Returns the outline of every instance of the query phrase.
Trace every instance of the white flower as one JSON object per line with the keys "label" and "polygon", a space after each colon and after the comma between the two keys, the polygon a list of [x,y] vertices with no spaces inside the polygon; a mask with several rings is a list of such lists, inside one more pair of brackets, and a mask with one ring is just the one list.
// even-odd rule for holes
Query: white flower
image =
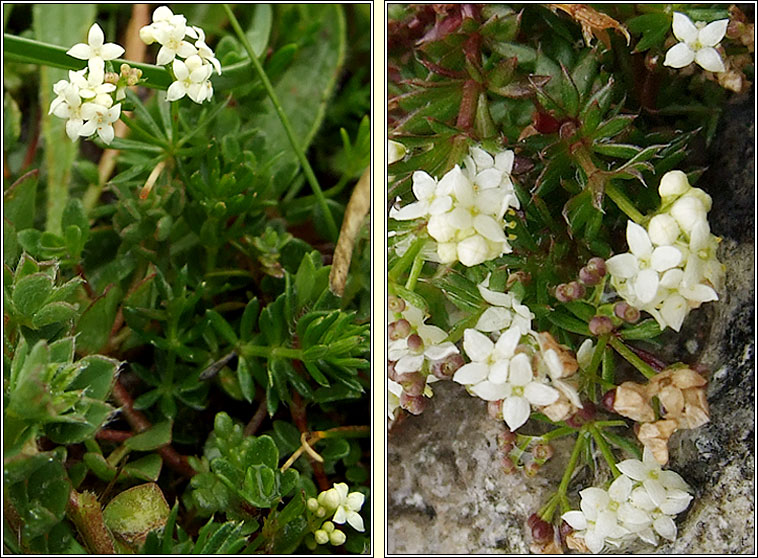
{"label": "white flower", "polygon": [[631,252],[616,255],[606,261],[607,270],[614,278],[627,281],[631,284],[635,300],[633,306],[641,307],[651,302],[655,299],[660,282],[659,274],[679,265],[682,260],[682,252],[674,246],[659,246],[654,249],[650,237],[645,229],[632,221],[628,221],[626,237]]}
{"label": "white flower", "polygon": [[347,521],[348,524],[358,531],[364,531],[364,526],[363,519],[359,513],[365,499],[364,493],[356,492],[348,493],[348,486],[344,483],[336,483],[331,490],[335,490],[339,497],[339,501],[332,519],[333,523],[343,524]]}
{"label": "white flower", "polygon": [[197,54],[203,61],[210,62],[213,66],[217,74],[221,76],[221,66],[219,60],[215,56],[213,50],[209,48],[205,42],[205,33],[201,28],[194,26],[192,28],[197,34],[198,39],[195,43],[195,47],[197,48]]}
{"label": "white flower", "polygon": [[694,23],[684,14],[675,11],[673,18],[673,33],[680,42],[669,49],[666,54],[664,65],[676,68],[681,68],[689,65],[694,61],[704,69],[713,72],[724,72],[726,69],[716,47],[725,36],[729,20],[725,19],[712,22],[707,25],[703,22]]}
{"label": "white flower", "polygon": [[437,181],[424,171],[415,171],[412,176],[413,184],[412,189],[417,201],[409,204],[399,209],[391,208],[389,216],[396,220],[410,220],[435,215],[440,215],[452,209],[453,201],[450,192],[450,188],[444,177],[441,185],[437,185]]}
{"label": "white flower", "polygon": [[117,58],[124,52],[124,48],[117,44],[113,43],[104,43],[104,35],[102,30],[98,24],[94,23],[91,27],[88,34],[88,43],[78,43],[66,52],[72,57],[88,61],[88,66],[90,73],[90,77],[96,82],[102,82],[104,75],[104,64],[105,60],[112,60]]}
{"label": "white flower", "polygon": [[395,419],[396,412],[400,405],[400,397],[403,391],[402,385],[388,378],[388,419],[391,421]]}
{"label": "white flower", "polygon": [[173,61],[177,55],[183,58],[187,58],[197,54],[197,48],[190,43],[184,40],[187,29],[184,25],[163,25],[153,29],[154,38],[162,45],[158,53],[156,61],[158,65],[166,65]]}
{"label": "white flower", "polygon": [[470,151],[470,155],[466,157],[464,163],[465,173],[475,188],[484,190],[494,188],[501,188],[507,193],[506,206],[511,205],[518,210],[520,204],[515,195],[511,176],[514,160],[514,151],[508,150],[498,153],[494,157],[479,147],[473,146]]}
{"label": "white flower", "polygon": [[[423,347],[420,352],[412,351],[408,346],[408,340],[409,336],[389,342],[388,350],[388,359],[395,362],[395,371],[399,374],[421,371],[424,367],[426,361],[434,361],[443,359],[459,352],[457,348],[453,343],[445,341],[447,333],[439,327],[425,324],[424,312],[406,301],[406,307],[400,315],[409,322],[411,329],[411,334],[416,333],[422,339]],[[431,381],[435,378],[430,375]]]}
{"label": "white flower", "polygon": [[111,83],[105,83],[100,80],[96,80],[97,76],[91,73],[85,78],[84,74],[88,70],[84,69],[76,72],[69,70],[69,78],[72,84],[78,88],[78,93],[81,98],[86,99],[109,108],[113,105],[113,100],[111,93],[116,90],[116,86]]}
{"label": "white flower", "polygon": [[504,332],[494,344],[487,336],[474,329],[467,329],[464,333],[464,349],[472,362],[461,367],[453,377],[456,382],[466,385],[470,392],[487,401],[496,401],[503,400],[502,410],[504,420],[512,431],[523,425],[529,418],[531,411],[531,405],[542,406],[551,404],[559,398],[559,392],[536,378],[532,370],[529,356],[524,353],[514,353],[522,335],[518,327],[512,327]]}
{"label": "white flower", "polygon": [[491,306],[484,311],[478,320],[475,329],[484,332],[498,332],[512,326],[517,327],[523,335],[531,331],[531,321],[534,317],[528,307],[520,303],[512,294],[505,292],[496,292],[489,289],[490,273],[480,285],[478,285],[479,292],[483,299]]}
{"label": "white flower", "polygon": [[212,67],[208,64],[204,64],[198,56],[194,55],[187,59],[186,63],[175,58],[172,65],[173,72],[176,79],[168,88],[166,97],[168,101],[175,101],[187,95],[194,101],[201,104],[206,98],[205,82],[212,71]]}
{"label": "white flower", "polygon": [[79,134],[86,137],[91,135],[96,131],[102,141],[106,144],[110,144],[114,137],[113,123],[117,121],[120,117],[121,103],[117,104],[110,108],[94,103],[84,103],[81,110],[82,116],[88,120],[80,130]]}

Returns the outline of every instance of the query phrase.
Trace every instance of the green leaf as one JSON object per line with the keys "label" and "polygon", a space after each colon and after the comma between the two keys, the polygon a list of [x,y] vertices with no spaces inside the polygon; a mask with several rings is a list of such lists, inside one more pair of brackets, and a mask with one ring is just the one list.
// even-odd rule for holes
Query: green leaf
{"label": "green leaf", "polygon": [[18,105],[7,90],[4,97],[3,139],[5,144],[4,149],[8,150],[12,149],[17,142],[19,138],[21,130],[21,113]]}
{"label": "green leaf", "polygon": [[243,313],[240,324],[240,338],[244,341],[250,340],[253,331],[256,327],[260,310],[260,304],[257,298],[252,298],[247,304]]}
{"label": "green leaf", "polygon": [[618,134],[628,127],[633,122],[637,115],[621,115],[610,119],[600,124],[596,130],[591,135],[592,139],[605,138],[609,138]]}
{"label": "green leaf", "polygon": [[[305,18],[318,28],[316,35],[318,39],[306,45],[296,53],[294,60],[274,88],[292,125],[295,137],[300,139],[300,145],[304,151],[308,148],[323,120],[328,100],[334,88],[345,53],[345,23],[342,5],[302,5]],[[278,195],[288,187],[298,170],[299,163],[271,101],[266,98],[262,113],[256,117],[256,124],[265,134],[265,143],[259,160],[272,161],[270,173],[274,178],[274,195]]]}
{"label": "green leaf", "polygon": [[633,52],[638,53],[662,44],[668,33],[671,28],[672,16],[666,13],[660,12],[644,14],[626,21],[627,28],[634,34],[642,34],[641,38],[637,43]]}
{"label": "green leaf", "polygon": [[146,481],[157,481],[162,467],[162,457],[156,454],[151,454],[134,461],[129,462],[124,468],[124,473],[131,477]]}
{"label": "green leaf", "polygon": [[552,323],[561,328],[573,333],[576,333],[588,337],[592,336],[586,323],[578,319],[558,310],[555,310],[547,314],[547,319]]}
{"label": "green leaf", "polygon": [[593,143],[592,150],[598,154],[617,158],[628,159],[638,154],[642,150],[639,147],[627,144],[603,143]]}
{"label": "green leaf", "polygon": [[6,190],[3,195],[3,213],[4,217],[11,221],[17,232],[29,228],[33,226],[36,213],[36,198],[38,178],[38,171],[34,170],[27,173],[21,177]]}
{"label": "green leaf", "polygon": [[561,64],[561,69],[560,92],[563,105],[568,115],[575,117],[579,109],[580,94],[565,66]]}
{"label": "green leaf", "polygon": [[255,54],[259,57],[264,53],[269,40],[269,36],[271,31],[272,19],[272,10],[270,4],[259,4],[255,6],[251,25],[247,30],[246,35],[252,47]]}
{"label": "green leaf", "polygon": [[118,494],[110,501],[103,511],[103,518],[108,528],[118,537],[130,545],[136,543],[146,536],[148,532],[164,527],[170,512],[169,507],[161,490],[156,483],[148,483],[133,487]]}
{"label": "green leaf", "polygon": [[345,457],[350,453],[350,444],[346,439],[340,438],[332,438],[323,441],[323,448],[319,449],[319,454],[323,457],[325,461],[336,461]]}
{"label": "green leaf", "polygon": [[243,495],[248,502],[257,507],[264,508],[269,508],[278,497],[276,487],[276,473],[272,469],[262,465],[248,467],[245,476]]}
{"label": "green leaf", "polygon": [[244,357],[240,356],[238,357],[237,378],[242,395],[248,402],[252,402],[255,396],[255,386],[252,374],[247,361]]}
{"label": "green leaf", "polygon": [[30,275],[24,277],[17,282],[13,290],[12,301],[17,312],[26,317],[31,318],[34,313],[41,308],[45,301],[53,290],[53,280],[48,274],[40,272]]}
{"label": "green leaf", "polygon": [[66,302],[53,302],[42,307],[34,316],[32,320],[33,327],[40,328],[52,324],[72,320],[77,314],[77,309],[72,305]]}
{"label": "green leaf", "polygon": [[273,438],[282,454],[286,454],[294,452],[300,445],[300,433],[294,425],[288,422],[280,420],[273,421]]}
{"label": "green leaf", "polygon": [[164,421],[155,425],[143,432],[126,440],[123,444],[130,449],[138,451],[150,451],[164,446],[171,443],[171,437],[172,423],[169,421]]}
{"label": "green leaf", "polygon": [[228,322],[219,314],[215,310],[207,309],[206,315],[214,329],[231,345],[237,345],[238,341],[239,341],[234,330]]}
{"label": "green leaf", "polygon": [[251,452],[252,458],[250,462],[251,465],[261,465],[273,469],[277,468],[279,459],[279,452],[273,439],[269,436],[264,435],[256,438],[252,443]]}
{"label": "green leaf", "polygon": [[77,349],[84,353],[97,353],[108,341],[116,315],[117,309],[121,299],[121,292],[118,287],[110,285],[102,295],[94,300],[81,316],[76,326],[77,340]]}
{"label": "green leaf", "polygon": [[660,335],[662,331],[658,323],[653,319],[648,319],[630,327],[626,327],[620,331],[620,335],[623,339],[630,340],[634,340],[651,339]]}

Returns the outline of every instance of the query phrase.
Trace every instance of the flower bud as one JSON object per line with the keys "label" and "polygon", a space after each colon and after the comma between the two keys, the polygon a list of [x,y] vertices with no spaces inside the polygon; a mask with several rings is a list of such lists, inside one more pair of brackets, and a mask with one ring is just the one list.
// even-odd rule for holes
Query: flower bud
{"label": "flower bud", "polygon": [[590,320],[589,324],[589,330],[593,335],[598,336],[610,333],[614,330],[613,324],[610,318],[603,316],[596,315]]}
{"label": "flower bud", "polygon": [[517,438],[516,434],[511,431],[507,429],[498,434],[497,438],[499,446],[503,448],[507,446],[511,446],[512,447],[515,442]]}
{"label": "flower bud", "polygon": [[509,274],[506,282],[506,286],[509,290],[511,286],[517,282],[520,282],[525,285],[531,283],[531,276],[528,272],[524,271],[516,271]]}
{"label": "flower bud", "polygon": [[532,453],[535,460],[540,463],[543,463],[548,460],[553,456],[553,447],[546,443],[539,443],[533,448]]}
{"label": "flower bud", "polygon": [[426,399],[422,396],[411,396],[404,392],[400,395],[400,404],[401,408],[414,415],[420,415],[424,410],[426,406]]}
{"label": "flower bud", "polygon": [[581,298],[585,295],[586,291],[583,285],[576,281],[571,281],[571,282],[558,285],[555,292],[555,297],[561,302],[567,302]]}
{"label": "flower bud", "polygon": [[335,529],[335,525],[331,521],[328,521],[324,522],[321,528],[328,533],[332,533]]}
{"label": "flower bud", "polygon": [[676,220],[670,215],[665,213],[654,216],[650,221],[648,225],[648,233],[650,238],[653,243],[659,246],[664,246],[673,245],[679,236],[680,230]]}
{"label": "flower bud", "polygon": [[525,465],[524,469],[524,473],[527,477],[532,478],[536,477],[538,475],[540,468],[540,464],[535,461],[531,461]]}
{"label": "flower bud", "polygon": [[408,349],[413,353],[418,354],[423,353],[424,349],[424,343],[422,338],[417,334],[413,334],[408,337],[407,341]]}
{"label": "flower bud", "polygon": [[626,302],[622,301],[614,305],[614,314],[619,318],[629,323],[636,323],[640,318],[640,311],[630,305]]}
{"label": "flower bud", "polygon": [[402,312],[406,306],[404,300],[391,294],[388,298],[388,309],[392,312]]}
{"label": "flower bud", "polygon": [[327,511],[325,507],[321,506],[319,506],[315,513],[316,517],[322,518],[326,516],[327,515]]}
{"label": "flower bud", "polygon": [[596,272],[601,278],[605,276],[607,271],[605,261],[602,257],[592,257],[587,263],[585,267],[590,270]]}
{"label": "flower bud", "polygon": [[689,234],[697,223],[708,218],[706,216],[706,211],[702,201],[694,196],[687,195],[682,197],[676,201],[670,209],[670,213],[685,233]]}
{"label": "flower bud", "polygon": [[320,529],[314,532],[314,537],[315,541],[319,544],[326,544],[329,540],[329,536],[324,530]]}
{"label": "flower bud", "polygon": [[411,326],[409,322],[405,319],[401,319],[396,321],[389,324],[388,329],[388,333],[389,339],[393,341],[401,339],[406,337],[410,334],[411,330]]}
{"label": "flower bud", "polygon": [[396,373],[395,368],[396,361],[388,361],[387,366],[387,372],[388,378],[394,381],[398,381],[398,376],[400,376]]}
{"label": "flower bud", "polygon": [[426,379],[424,375],[418,372],[400,374],[399,382],[402,386],[405,393],[410,396],[421,396],[425,389],[426,383]]}
{"label": "flower bud", "polygon": [[515,463],[511,459],[507,454],[506,456],[501,460],[503,473],[507,475],[515,473],[517,471],[517,467]]}
{"label": "flower bud", "polygon": [[309,498],[307,501],[307,509],[312,512],[316,512],[319,506],[318,501],[314,498]]}
{"label": "flower bud", "polygon": [[335,510],[339,506],[340,502],[340,496],[337,490],[332,488],[319,494],[318,499],[318,503],[322,506],[327,510]]}
{"label": "flower bud", "polygon": [[603,408],[612,413],[616,413],[614,408],[616,392],[616,389],[614,388],[605,393],[602,398],[601,401]]}
{"label": "flower bud", "polygon": [[537,542],[542,543],[552,541],[554,532],[553,525],[545,521],[536,514],[532,514],[528,520],[527,523],[531,531],[532,538]]}
{"label": "flower bud", "polygon": [[115,85],[118,83],[119,79],[119,75],[114,72],[106,72],[104,76],[104,83],[107,83]]}
{"label": "flower bud", "polygon": [[579,275],[579,279],[581,283],[587,286],[594,286],[600,283],[601,277],[596,271],[589,268],[587,266],[580,268]]}
{"label": "flower bud", "polygon": [[437,378],[443,380],[450,379],[457,370],[465,364],[463,357],[459,354],[453,354],[443,359],[433,362],[431,366],[431,373]]}
{"label": "flower bud", "polygon": [[567,139],[572,137],[576,133],[577,127],[576,123],[571,120],[567,120],[560,125],[559,132],[559,137],[562,139]]}
{"label": "flower bud", "polygon": [[679,170],[673,170],[666,173],[661,179],[659,186],[659,193],[662,198],[669,197],[677,197],[685,193],[690,187],[686,174]]}
{"label": "flower bud", "polygon": [[334,546],[340,546],[344,544],[346,540],[346,536],[343,531],[336,530],[330,533],[329,538],[330,543]]}
{"label": "flower bud", "polygon": [[596,412],[594,404],[589,401],[584,401],[582,408],[578,409],[576,413],[565,421],[568,425],[574,428],[579,428],[588,422],[594,419]]}

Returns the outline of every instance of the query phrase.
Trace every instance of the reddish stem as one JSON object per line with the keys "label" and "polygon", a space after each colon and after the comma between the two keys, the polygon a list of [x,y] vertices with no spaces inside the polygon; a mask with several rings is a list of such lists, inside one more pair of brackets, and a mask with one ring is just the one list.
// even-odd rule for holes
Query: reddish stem
{"label": "reddish stem", "polygon": [[[290,406],[291,415],[296,426],[301,433],[308,432],[305,406],[299,393],[295,391],[292,397],[292,402]],[[326,476],[322,464],[309,457],[310,462],[318,485],[320,490],[324,491],[331,488],[331,484]]]}
{"label": "reddish stem", "polygon": [[100,440],[116,442],[120,443],[132,437],[133,433],[124,431],[105,429],[100,429],[96,434],[96,438]]}
{"label": "reddish stem", "polygon": [[[113,395],[120,406],[124,416],[134,430],[139,433],[149,429],[152,425],[145,415],[133,408],[133,400],[131,396],[121,383],[117,380],[113,389]],[[196,472],[189,464],[186,456],[179,454],[171,445],[166,445],[157,450],[166,464],[171,468],[183,476],[190,477],[194,476]]]}

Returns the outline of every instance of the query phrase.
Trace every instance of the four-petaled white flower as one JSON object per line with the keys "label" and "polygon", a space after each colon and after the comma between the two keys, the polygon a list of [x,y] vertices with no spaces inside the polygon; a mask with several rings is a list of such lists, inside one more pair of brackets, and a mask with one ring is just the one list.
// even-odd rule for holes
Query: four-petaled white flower
{"label": "four-petaled white flower", "polygon": [[[402,317],[408,321],[411,327],[411,333],[416,333],[421,338],[423,345],[420,351],[413,351],[408,345],[409,336],[391,341],[388,347],[388,359],[395,362],[395,371],[399,374],[422,371],[426,361],[432,362],[459,353],[458,349],[453,343],[446,341],[447,333],[439,327],[425,324],[425,316],[423,311],[407,302],[406,306],[402,313]],[[426,381],[435,381],[435,377],[430,375]]]}
{"label": "four-petaled white flower", "polygon": [[187,95],[194,101],[201,104],[206,98],[206,93],[205,82],[210,76],[212,69],[210,65],[203,64],[201,59],[197,56],[193,55],[186,60],[186,63],[178,59],[174,59],[172,66],[173,71],[176,81],[169,86],[166,97],[168,101],[175,101]]}
{"label": "four-petaled white flower", "polygon": [[725,35],[729,21],[728,19],[714,21],[706,25],[703,21],[694,23],[684,14],[675,11],[673,15],[673,33],[680,42],[669,49],[666,54],[664,65],[676,68],[682,68],[694,62],[701,66],[705,70],[713,72],[724,72],[726,68],[716,48]]}
{"label": "four-petaled white flower", "polygon": [[194,26],[192,28],[197,34],[198,39],[195,43],[195,48],[196,46],[198,55],[204,62],[210,62],[218,75],[222,75],[221,66],[219,60],[215,57],[214,53],[205,42],[205,33],[201,28]]}
{"label": "four-petaled white flower", "polygon": [[121,108],[121,103],[117,104],[110,108],[94,103],[83,103],[81,110],[82,116],[88,120],[82,127],[79,134],[86,137],[91,135],[96,132],[102,141],[106,144],[110,144],[114,138],[114,133],[113,124],[119,119]]}
{"label": "four-petaled white flower", "polygon": [[357,492],[348,493],[348,485],[344,483],[336,483],[331,490],[335,490],[339,497],[339,501],[336,510],[332,519],[333,523],[343,524],[346,522],[357,531],[364,531],[364,524],[362,516],[358,513],[363,505],[365,498],[364,494]]}
{"label": "four-petaled white flower", "polygon": [[451,185],[443,180],[440,186],[435,179],[425,172],[421,171],[414,171],[412,178],[413,184],[412,189],[417,201],[397,209],[393,207],[390,211],[390,217],[397,220],[410,220],[428,216],[440,215],[450,210],[454,202],[450,195]]}
{"label": "four-petaled white flower", "polygon": [[461,367],[454,375],[454,381],[466,385],[470,392],[487,401],[503,401],[502,408],[503,418],[512,431],[523,425],[529,418],[531,411],[531,405],[540,406],[548,405],[558,400],[559,392],[536,378],[532,370],[529,356],[523,352],[515,353],[523,333],[516,327],[511,327],[502,334],[495,343],[482,333],[474,329],[467,329],[464,333],[464,348],[471,362]]}
{"label": "four-petaled white flower", "polygon": [[105,60],[112,60],[117,58],[124,52],[124,48],[114,43],[104,43],[104,35],[102,30],[98,24],[94,23],[90,28],[88,35],[88,43],[78,43],[68,50],[67,54],[77,59],[87,60],[90,74],[92,81],[102,83],[104,76],[104,66]]}
{"label": "four-petaled white flower", "polygon": [[75,85],[64,82],[64,86],[59,88],[56,92],[59,96],[51,104],[50,110],[56,117],[68,119],[65,126],[67,134],[72,141],[76,140],[80,135],[87,135],[81,133],[84,123],[85,116],[82,113],[82,100]]}
{"label": "four-petaled white flower", "polygon": [[484,332],[497,332],[513,326],[517,327],[523,335],[531,331],[531,320],[535,317],[527,306],[520,303],[510,292],[497,292],[489,289],[490,275],[488,275],[483,282],[478,285],[479,292],[483,299],[491,306],[484,311],[478,320],[475,329]]}

